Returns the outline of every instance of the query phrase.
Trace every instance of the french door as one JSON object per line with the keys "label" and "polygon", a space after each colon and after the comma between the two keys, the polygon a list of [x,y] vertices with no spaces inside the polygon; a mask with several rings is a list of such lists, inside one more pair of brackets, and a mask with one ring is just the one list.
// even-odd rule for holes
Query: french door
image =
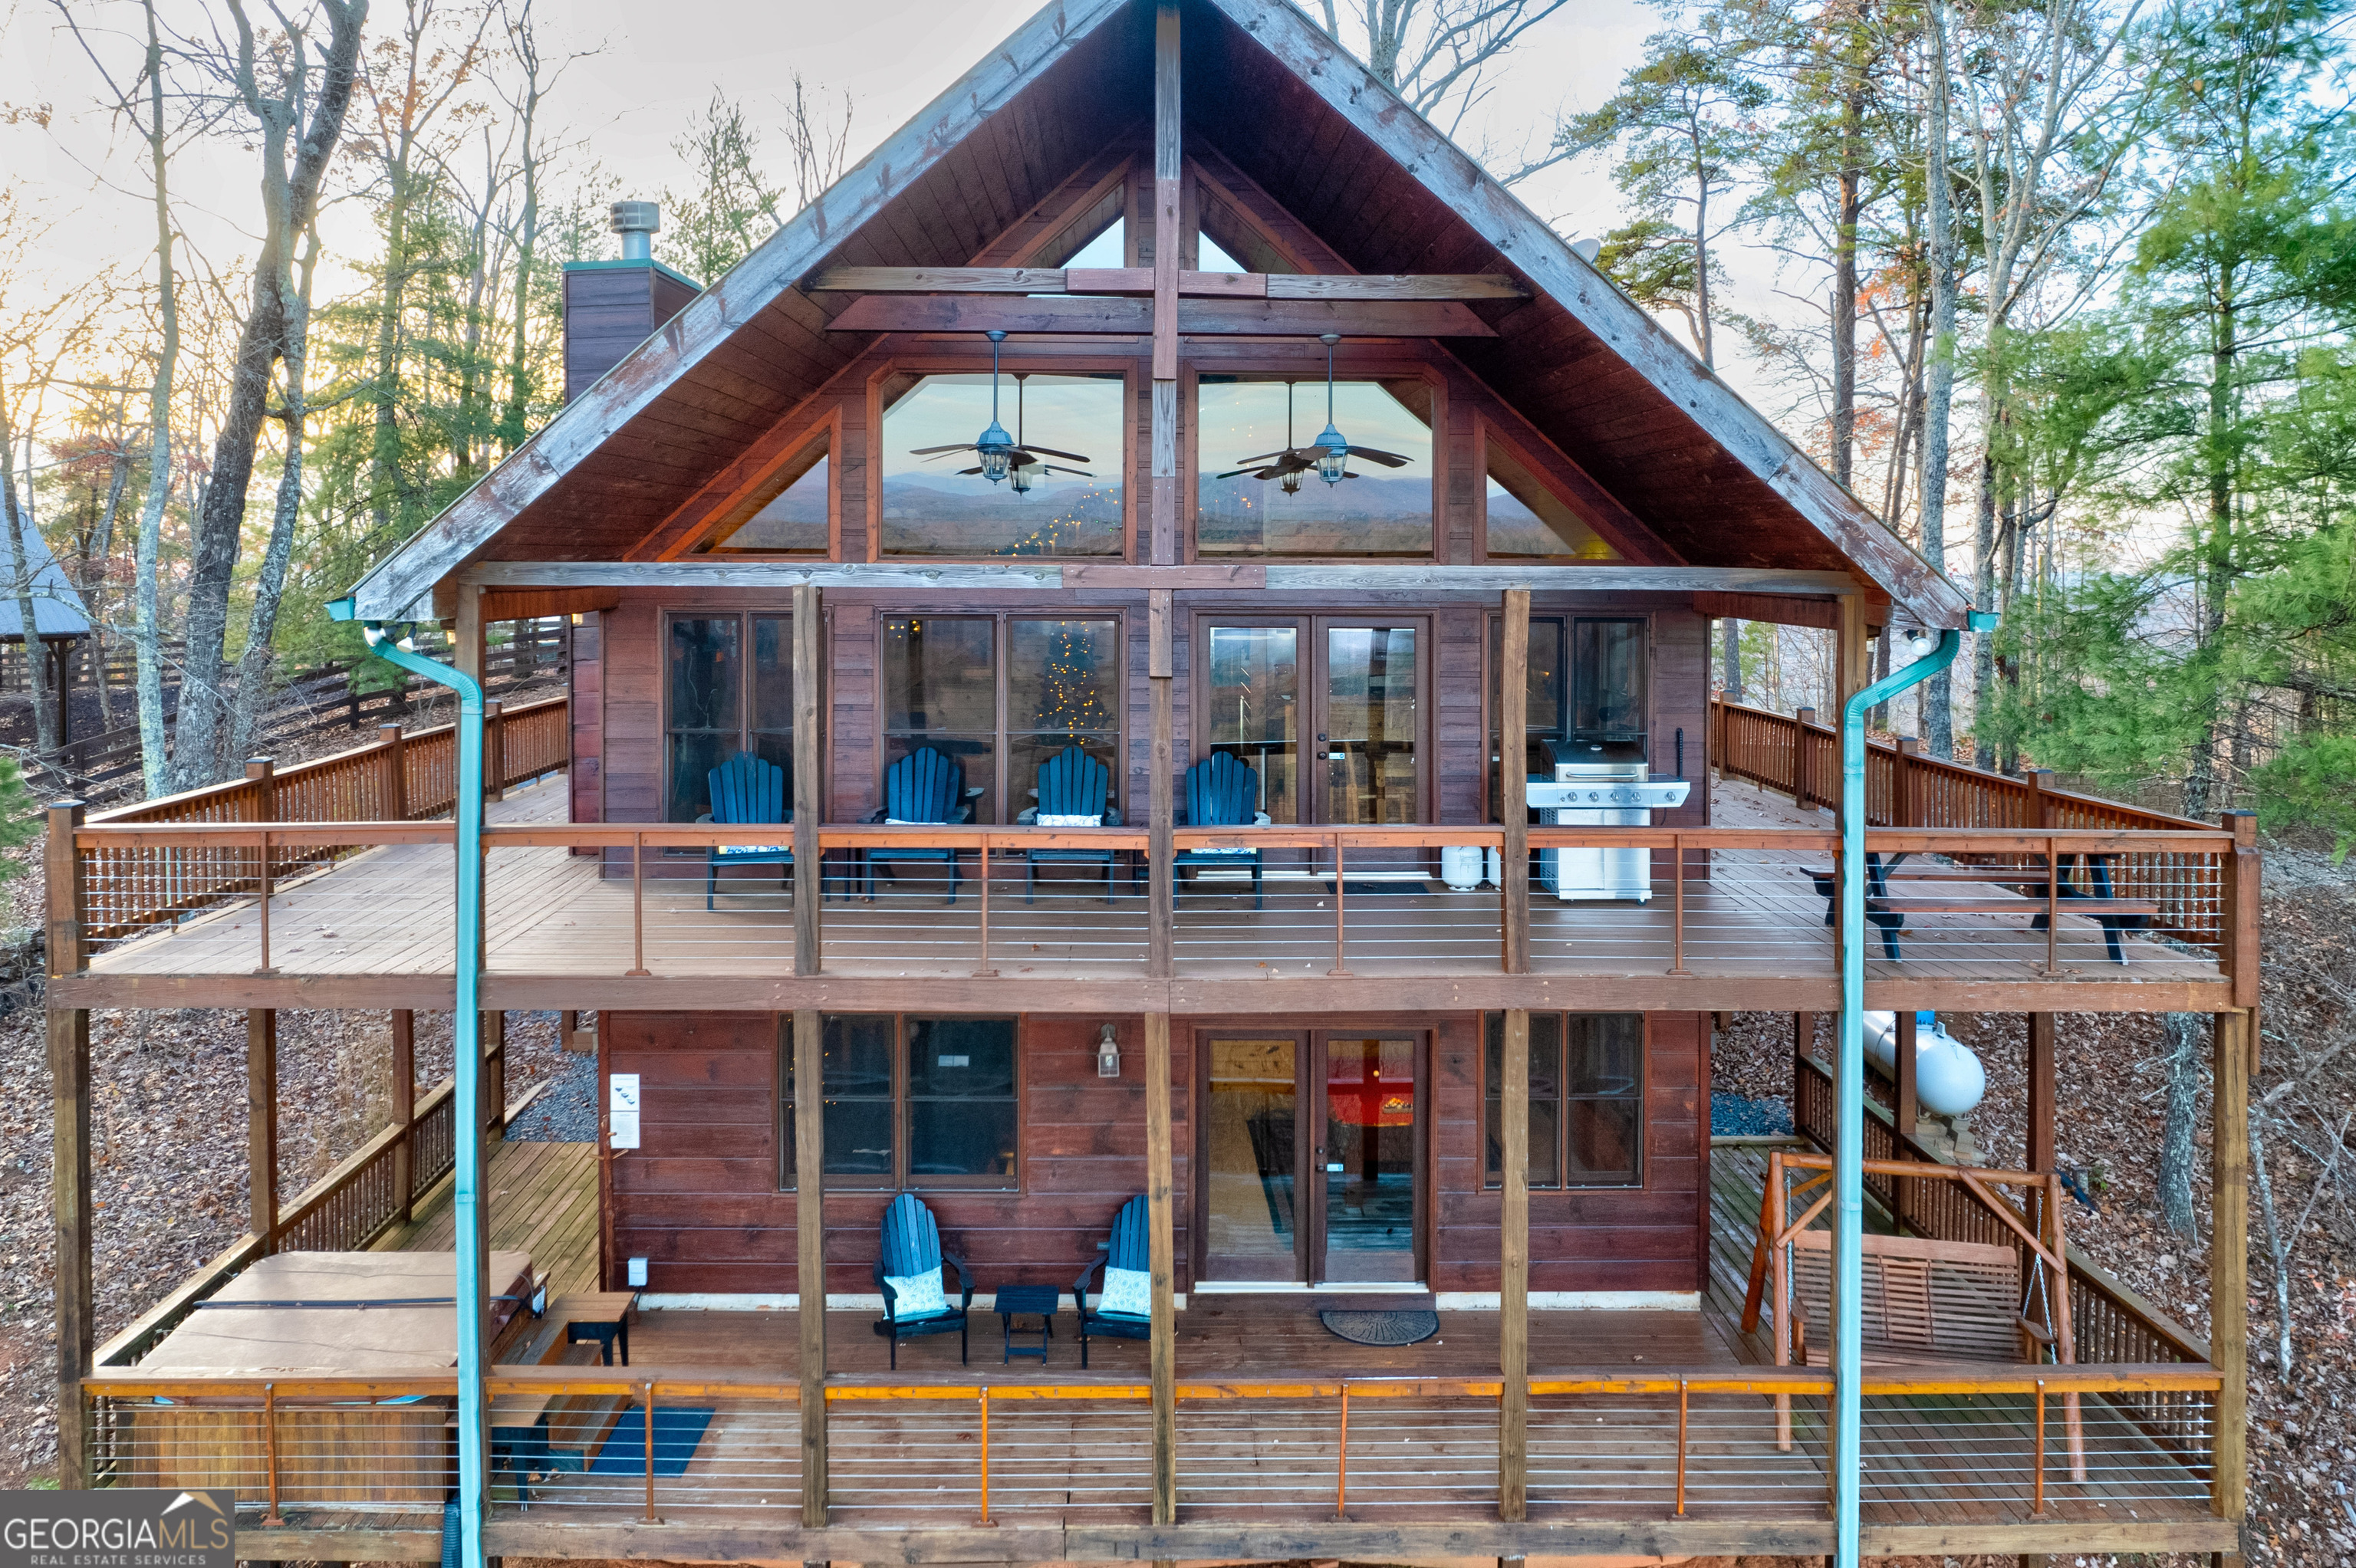
{"label": "french door", "polygon": [[1419,616],[1344,616],[1254,617],[1205,615],[1198,625],[1196,688],[1203,696],[1200,754],[1228,752],[1259,774],[1261,808],[1277,825],[1415,823],[1425,819],[1428,703],[1423,699],[1430,646],[1428,619]]}
{"label": "french door", "polygon": [[1412,1282],[1422,1276],[1425,1043],[1420,1033],[1381,1035],[1338,1031],[1206,1032],[1198,1042],[1202,1075],[1197,1158],[1202,1279],[1290,1283]]}

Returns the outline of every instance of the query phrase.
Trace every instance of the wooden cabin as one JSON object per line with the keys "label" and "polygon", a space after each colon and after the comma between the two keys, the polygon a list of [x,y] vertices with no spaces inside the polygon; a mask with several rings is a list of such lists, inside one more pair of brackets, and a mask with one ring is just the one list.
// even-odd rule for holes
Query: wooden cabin
{"label": "wooden cabin", "polygon": [[[1962,628],[1968,601],[1460,151],[1280,0],[1077,0],[1047,7],[734,271],[701,290],[648,261],[568,275],[568,406],[354,591],[361,620],[444,623],[475,669],[493,624],[555,615],[573,622],[570,694],[492,719],[483,1007],[589,1012],[610,1116],[594,1161],[496,1146],[490,1228],[572,1299],[626,1292],[626,1371],[545,1302],[492,1374],[492,1555],[950,1562],[1818,1555],[1831,1551],[1823,1357],[1794,1365],[1740,1305],[1775,1231],[1766,1150],[1710,1136],[1713,1020],[1738,1009],[1794,1016],[1794,1144],[1835,1136],[1814,1021],[1837,1008],[1837,731],[1712,699],[1708,637],[1727,616],[1827,631],[1843,698],[1865,685],[1873,638]],[[267,1148],[276,1008],[387,1008],[404,1079],[414,1012],[452,1006],[450,735],[391,733],[342,757],[91,819],[60,806],[52,837],[51,1030],[60,1105],[61,1345],[70,1480],[176,1474],[135,1447],[143,1401],[232,1406],[244,1552],[344,1561],[438,1556],[439,1514],[329,1474],[380,1462],[305,1434],[394,1398],[404,1445],[455,1374],[295,1363],[189,1373],[150,1353],[255,1256],[436,1243],[424,1209],[457,1136],[446,1097],[400,1085],[394,1124],[310,1194],[261,1184],[242,1248],[105,1346],[89,1327],[88,1009],[235,1005],[253,1016],[257,1150]],[[2019,1359],[1872,1369],[1860,1485],[1869,1554],[2233,1551],[2243,1506],[2241,1248],[2219,1244],[2214,1340],[2202,1342],[2067,1251],[2052,1184],[1930,1180],[1907,1051],[1866,1126],[1876,1226],[2067,1271],[2068,1291],[1957,1305],[1934,1245],[1891,1251],[1929,1312],[2036,1328]],[[2218,1104],[2242,1093],[2258,952],[2251,825],[2179,821],[1930,758],[1907,741],[1869,755],[1869,1008],[2031,1015],[2030,1173],[2051,1172],[2056,1015],[2190,1009],[2218,1019]],[[966,1335],[880,1338],[886,1209],[918,1199],[974,1287]],[[1115,1220],[1141,1194],[1150,1214],[1150,1333],[1076,1342],[1076,1279],[1129,1261]],[[1061,1293],[1036,1370],[991,1308],[1041,1285]],[[2219,1236],[2237,1234],[2244,1151],[2219,1120]]]}

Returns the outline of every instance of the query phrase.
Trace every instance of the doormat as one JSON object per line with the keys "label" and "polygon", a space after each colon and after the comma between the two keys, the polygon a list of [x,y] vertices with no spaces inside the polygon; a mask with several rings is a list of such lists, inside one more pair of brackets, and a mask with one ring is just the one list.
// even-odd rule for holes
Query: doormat
{"label": "doormat", "polygon": [[1323,1310],[1318,1317],[1327,1330],[1348,1341],[1366,1346],[1391,1347],[1411,1345],[1434,1337],[1440,1327],[1437,1312],[1389,1310]]}
{"label": "doormat", "polygon": [[[1419,880],[1348,880],[1344,886],[1348,897],[1391,895],[1425,895],[1431,891],[1428,883]],[[1329,880],[1324,883],[1330,892],[1334,891],[1334,883]]]}
{"label": "doormat", "polygon": [[[654,1474],[659,1477],[682,1477],[715,1413],[712,1408],[657,1406],[654,1423]],[[648,1456],[644,1444],[645,1418],[644,1407],[635,1407],[622,1413],[590,1467],[590,1474],[645,1475]]]}

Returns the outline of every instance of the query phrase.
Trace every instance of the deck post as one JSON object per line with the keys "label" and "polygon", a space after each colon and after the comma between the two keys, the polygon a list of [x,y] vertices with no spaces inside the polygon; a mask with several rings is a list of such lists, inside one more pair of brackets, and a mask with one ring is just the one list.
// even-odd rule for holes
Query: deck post
{"label": "deck post", "polygon": [[2234,848],[2220,867],[2222,901],[2225,924],[2221,949],[2221,964],[2232,984],[2232,1000],[2234,1008],[2251,1010],[2249,1072],[2256,1072],[2260,1049],[2254,1021],[2259,1002],[2261,887],[2263,862],[2255,845],[2256,815],[2249,811],[2229,811],[2221,815],[2221,824],[2233,835]]}
{"label": "deck post", "polygon": [[391,1012],[391,1123],[401,1129],[401,1137],[392,1149],[393,1185],[399,1219],[404,1225],[412,1221],[414,1181],[414,1125],[415,1120],[414,1011],[396,1008]]}
{"label": "deck post", "polygon": [[279,1194],[276,1086],[276,1029],[275,1008],[249,1008],[247,1014],[247,1084],[249,1124],[249,1228],[256,1240],[260,1255],[269,1255],[276,1250],[280,1208]]}
{"label": "deck post", "polygon": [[827,1364],[824,1223],[823,1021],[819,1010],[803,1008],[793,1014],[791,1031],[795,1085],[796,1224],[802,1521],[805,1528],[825,1528],[829,1511],[826,1376]]}
{"label": "deck post", "polygon": [[2050,1175],[2057,1167],[2057,1140],[2055,1050],[2055,1015],[2048,1011],[2029,1014],[2028,1095],[2026,1154],[2029,1170]]}
{"label": "deck post", "polygon": [[1815,1042],[1817,1014],[1804,1011],[1794,1013],[1792,1109],[1796,1131],[1805,1131],[1801,1125],[1803,1084],[1806,1082],[1806,1064],[1811,1058]]}
{"label": "deck post", "polygon": [[1500,1218],[1500,1390],[1498,1446],[1499,1518],[1506,1522],[1526,1520],[1526,1441],[1528,1383],[1528,1241],[1529,1012],[1515,1008],[1504,1014],[1500,1108],[1502,1171]]}
{"label": "deck post", "polygon": [[1176,1522],[1174,1350],[1174,1253],[1173,1181],[1172,1053],[1169,1014],[1155,1011],[1144,1018],[1151,1313],[1151,1372],[1153,1433],[1152,1522],[1159,1525]]}
{"label": "deck post", "polygon": [[1893,1060],[1895,1131],[1902,1137],[1911,1138],[1915,1135],[1919,1112],[1916,1052],[1919,1020],[1916,1009],[1901,1008],[1896,1013]]}
{"label": "deck post", "polygon": [[503,1136],[507,1112],[506,1074],[506,1012],[487,1009],[481,1014],[481,1029],[486,1072],[484,1082],[485,1117],[481,1131],[487,1144],[491,1140],[495,1129]]}
{"label": "deck post", "polygon": [[1174,869],[1173,865],[1174,768],[1173,703],[1172,594],[1168,589],[1149,591],[1149,682],[1151,697],[1149,777],[1148,917],[1149,934],[1148,976],[1158,978],[1168,978],[1174,970]]}
{"label": "deck post", "polygon": [[1872,682],[1872,657],[1875,640],[1866,621],[1867,604],[1863,593],[1852,592],[1840,595],[1836,605],[1837,696],[1831,706],[1836,714],[1846,712],[1849,698]]}
{"label": "deck post", "polygon": [[456,586],[452,663],[458,672],[481,685],[486,676],[486,629],[481,612],[482,589],[477,585],[462,582]]}
{"label": "deck post", "polygon": [[502,704],[497,700],[487,700],[485,705],[485,800],[498,801],[503,799],[506,771],[505,727]]}
{"label": "deck post", "polygon": [[1922,755],[1922,741],[1917,737],[1902,736],[1897,739],[1893,761],[1892,826],[1903,828],[1920,826],[1915,795],[1917,772],[1914,762]]}
{"label": "deck post", "polygon": [[1499,677],[1500,747],[1500,810],[1504,838],[1501,855],[1503,877],[1504,970],[1510,974],[1527,974],[1530,966],[1530,910],[1527,789],[1526,670],[1528,653],[1530,592],[1526,589],[1505,591]]}
{"label": "deck post", "polygon": [[1815,793],[1813,783],[1808,730],[1816,720],[1816,710],[1812,707],[1799,707],[1794,711],[1793,783],[1794,805],[1804,809],[1815,803]]}
{"label": "deck post", "polygon": [[791,653],[793,688],[793,755],[799,764],[791,769],[794,870],[793,890],[795,974],[812,976],[821,972],[820,913],[824,897],[824,869],[819,830],[822,811],[819,773],[825,753],[822,728],[821,685],[824,662],[819,591],[811,584],[799,584],[791,589]]}
{"label": "deck post", "polygon": [[2212,1089],[2212,1226],[2211,1253],[2211,1363],[2222,1378],[2214,1423],[2211,1504],[2217,1516],[2238,1524],[2245,1518],[2247,1477],[2246,1444],[2248,1184],[2248,1076],[2250,1013],[2239,1010],[2216,1014],[2213,1024]]}
{"label": "deck post", "polygon": [[405,732],[399,723],[385,723],[379,726],[382,773],[380,783],[379,819],[388,821],[402,821],[408,818],[406,790]]}
{"label": "deck post", "polygon": [[[57,1333],[59,1486],[68,1491],[87,1487],[86,1407],[80,1381],[91,1368],[96,1340],[91,1272],[92,1228],[89,1026],[87,1009],[53,1008],[47,1011],[47,1054],[53,1097],[53,1213],[56,1252],[54,1295]],[[81,871],[73,835],[83,820],[83,803],[68,799],[48,807],[45,862],[48,893],[47,970],[51,978],[75,974],[83,967]]]}

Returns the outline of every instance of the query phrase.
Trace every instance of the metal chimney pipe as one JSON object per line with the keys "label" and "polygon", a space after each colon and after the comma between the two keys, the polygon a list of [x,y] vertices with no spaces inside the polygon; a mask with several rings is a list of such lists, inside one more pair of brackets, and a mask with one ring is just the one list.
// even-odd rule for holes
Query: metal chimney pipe
{"label": "metal chimney pipe", "polygon": [[651,201],[626,200],[613,203],[609,210],[611,229],[621,238],[622,261],[649,261],[651,258],[651,238],[659,227],[659,207]]}

